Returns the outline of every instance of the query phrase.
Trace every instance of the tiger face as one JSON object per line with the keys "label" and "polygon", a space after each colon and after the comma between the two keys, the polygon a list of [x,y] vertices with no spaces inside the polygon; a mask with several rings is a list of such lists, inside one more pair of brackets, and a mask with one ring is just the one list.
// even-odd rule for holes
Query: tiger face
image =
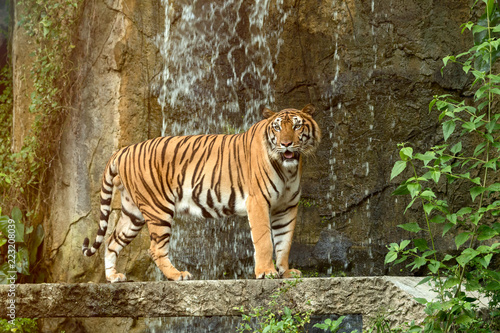
{"label": "tiger face", "polygon": [[268,124],[266,130],[266,140],[268,151],[270,158],[281,162],[283,166],[287,168],[296,167],[299,163],[301,156],[311,154],[315,151],[320,142],[321,133],[319,127],[312,117],[315,111],[313,105],[308,105],[301,110],[287,109],[275,113],[268,109],[264,109],[264,115],[268,120]]}

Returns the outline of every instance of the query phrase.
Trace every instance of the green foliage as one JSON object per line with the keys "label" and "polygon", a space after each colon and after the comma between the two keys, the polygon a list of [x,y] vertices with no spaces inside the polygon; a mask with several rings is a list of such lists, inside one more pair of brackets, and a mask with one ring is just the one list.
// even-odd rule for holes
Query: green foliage
{"label": "green foliage", "polygon": [[[11,282],[7,280],[9,276],[8,272],[13,271],[25,276],[25,280],[31,282],[36,282],[30,279],[30,274],[36,265],[38,249],[44,238],[44,231],[42,226],[39,224],[35,231],[33,227],[27,227],[21,222],[22,218],[22,214],[19,208],[15,207],[11,213],[11,217],[7,216],[0,216],[0,284],[7,284]],[[9,235],[13,235],[13,241],[9,241]]]}
{"label": "green foliage", "polygon": [[237,328],[237,332],[241,333],[246,332],[278,333],[287,333],[304,332],[304,326],[310,322],[310,318],[311,312],[302,313],[295,311],[295,305],[290,302],[287,298],[288,291],[302,281],[301,279],[284,280],[284,285],[271,295],[271,300],[267,307],[257,307],[250,310],[248,315],[243,306],[235,309],[241,311],[243,321]]}
{"label": "green foliage", "polygon": [[56,153],[64,117],[69,111],[71,82],[70,77],[73,67],[70,59],[74,46],[73,42],[76,23],[79,17],[81,0],[22,0],[17,2],[17,10],[21,18],[17,24],[23,27],[33,43],[32,62],[28,69],[33,83],[33,88],[29,110],[33,115],[33,121],[30,132],[24,139],[23,146],[18,152],[12,153],[10,141],[12,122],[12,75],[10,66],[2,71],[1,78],[4,88],[0,100],[5,102],[0,110],[1,125],[0,134],[2,143],[0,151],[0,190],[2,194],[2,207],[20,206],[31,222],[41,222],[43,211],[40,206],[43,202],[47,173]]}
{"label": "green foliage", "polygon": [[[345,318],[345,316],[341,316],[336,320],[327,319],[322,323],[318,323],[313,326],[313,327],[321,329],[334,333],[338,332],[338,330],[342,327],[340,326]],[[357,330],[354,331],[350,333],[357,333]]]}
{"label": "green foliage", "polygon": [[304,198],[304,197],[299,200],[299,205],[303,206],[304,207],[309,208],[313,207],[317,205],[315,200],[313,199],[312,199]]}
{"label": "green foliage", "polygon": [[0,319],[0,332],[6,332],[27,333],[34,333],[39,332],[38,326],[36,320],[37,319],[23,318],[17,318],[13,320],[13,324],[11,324],[5,319]]}
{"label": "green foliage", "polygon": [[[473,74],[475,92],[472,105],[464,101],[457,101],[450,95],[435,96],[429,106],[429,110],[438,109],[445,144],[433,147],[425,153],[414,153],[409,144],[400,144],[400,160],[395,163],[391,173],[391,179],[401,175],[406,169],[411,177],[402,183],[393,194],[411,196],[406,210],[418,204],[422,210],[423,219],[398,226],[416,236],[412,239],[390,244],[384,262],[395,264],[406,263],[412,270],[426,268],[429,273],[420,283],[432,283],[440,298],[436,301],[415,299],[426,306],[427,317],[421,325],[412,324],[407,331],[414,332],[492,332],[500,330],[500,274],[497,268],[491,266],[493,257],[500,255],[500,225],[497,221],[500,211],[500,183],[495,182],[495,173],[500,166],[500,114],[495,112],[494,105],[500,94],[500,75],[493,73],[494,64],[500,54],[500,10],[493,0],[484,0],[486,13],[475,23],[469,22],[463,25],[463,29],[472,31],[475,45],[468,51],[456,56],[449,56],[443,59],[445,67],[450,61],[462,65],[463,72]],[[460,182],[461,188],[467,188],[471,203],[454,210],[445,198],[439,198],[436,186],[445,183]],[[451,237],[451,233],[458,253],[439,255],[436,246],[439,238]],[[478,297],[486,297],[488,315],[485,319],[480,315]],[[474,148],[466,147],[466,142],[478,142]],[[467,137],[468,141],[459,141]],[[455,144],[448,144],[453,139]]]}

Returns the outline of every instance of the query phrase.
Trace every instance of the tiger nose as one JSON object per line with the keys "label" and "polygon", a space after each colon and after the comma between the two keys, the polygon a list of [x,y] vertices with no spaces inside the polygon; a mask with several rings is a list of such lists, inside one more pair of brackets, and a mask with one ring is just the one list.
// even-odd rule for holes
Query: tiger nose
{"label": "tiger nose", "polygon": [[284,147],[288,147],[292,145],[292,141],[287,141],[285,142],[281,142],[281,145]]}

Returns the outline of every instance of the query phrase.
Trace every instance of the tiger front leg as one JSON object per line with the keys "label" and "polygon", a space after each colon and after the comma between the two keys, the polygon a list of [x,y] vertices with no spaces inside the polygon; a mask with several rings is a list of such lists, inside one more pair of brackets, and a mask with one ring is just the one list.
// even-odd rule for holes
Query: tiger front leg
{"label": "tiger front leg", "polygon": [[275,248],[276,261],[278,270],[281,277],[286,278],[301,277],[301,271],[294,269],[289,269],[289,255],[291,247],[293,235],[296,223],[298,207],[296,205],[288,207],[285,211],[280,212],[275,215],[271,216],[271,228],[272,230]]}
{"label": "tiger front leg", "polygon": [[266,200],[263,198],[253,197],[249,197],[247,201],[247,209],[253,244],[255,252],[254,256],[255,262],[255,274],[257,279],[261,279],[267,277],[277,277],[278,273],[273,262],[273,248],[270,229],[269,210]]}
{"label": "tiger front leg", "polygon": [[167,279],[175,281],[188,280],[192,278],[191,274],[186,271],[180,271],[176,269],[168,258],[169,250],[169,246],[171,235],[171,224],[172,218],[168,220],[152,221],[147,221],[151,242],[149,252],[158,267],[167,278]]}

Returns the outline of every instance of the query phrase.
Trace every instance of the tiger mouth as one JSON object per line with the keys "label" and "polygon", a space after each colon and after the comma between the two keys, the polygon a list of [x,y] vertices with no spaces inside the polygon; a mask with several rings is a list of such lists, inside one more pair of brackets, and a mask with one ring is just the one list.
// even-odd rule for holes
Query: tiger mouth
{"label": "tiger mouth", "polygon": [[298,152],[286,151],[285,152],[280,154],[282,159],[282,161],[287,161],[298,160],[300,155]]}

